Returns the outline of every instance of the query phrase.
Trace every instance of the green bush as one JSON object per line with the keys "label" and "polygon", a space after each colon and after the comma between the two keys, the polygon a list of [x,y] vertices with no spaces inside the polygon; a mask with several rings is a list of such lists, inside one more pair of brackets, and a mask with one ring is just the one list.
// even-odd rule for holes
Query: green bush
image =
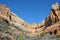
{"label": "green bush", "polygon": [[21,35],[18,39],[18,40],[22,40],[22,36]]}

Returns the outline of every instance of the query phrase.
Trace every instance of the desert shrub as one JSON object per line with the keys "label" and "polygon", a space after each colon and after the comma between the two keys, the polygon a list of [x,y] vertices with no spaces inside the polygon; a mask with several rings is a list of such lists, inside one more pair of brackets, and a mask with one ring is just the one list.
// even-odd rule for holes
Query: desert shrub
{"label": "desert shrub", "polygon": [[18,40],[22,40],[22,36],[21,35],[18,39]]}

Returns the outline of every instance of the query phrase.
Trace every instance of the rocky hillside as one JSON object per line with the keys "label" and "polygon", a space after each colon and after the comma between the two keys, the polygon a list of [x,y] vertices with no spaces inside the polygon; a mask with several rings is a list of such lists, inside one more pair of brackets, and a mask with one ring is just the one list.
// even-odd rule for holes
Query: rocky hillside
{"label": "rocky hillside", "polygon": [[35,23],[29,24],[15,14],[16,13],[11,12],[9,8],[5,5],[0,5],[0,40],[60,40],[60,5],[57,3],[56,3],[52,5],[52,9],[51,9],[49,17],[48,15],[45,20],[38,24]]}

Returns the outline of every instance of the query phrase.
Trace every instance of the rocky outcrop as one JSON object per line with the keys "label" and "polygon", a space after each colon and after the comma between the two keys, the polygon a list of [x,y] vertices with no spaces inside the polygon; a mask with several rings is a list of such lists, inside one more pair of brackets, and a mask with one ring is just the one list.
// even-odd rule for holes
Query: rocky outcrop
{"label": "rocky outcrop", "polygon": [[[53,38],[51,39],[54,40],[55,40],[56,37],[57,39],[57,36],[60,37],[60,7],[58,3],[55,4],[54,5],[53,3],[52,8],[50,12],[50,15],[46,17],[46,19],[42,21],[42,22],[38,24],[34,23],[33,24],[29,24],[15,14],[16,13],[11,12],[9,8],[5,5],[0,5],[0,40],[21,40],[19,39],[26,40],[44,40],[46,39],[44,38],[52,40],[50,39],[52,37],[54,36],[54,39]],[[21,39],[21,37],[22,37],[22,38]]]}

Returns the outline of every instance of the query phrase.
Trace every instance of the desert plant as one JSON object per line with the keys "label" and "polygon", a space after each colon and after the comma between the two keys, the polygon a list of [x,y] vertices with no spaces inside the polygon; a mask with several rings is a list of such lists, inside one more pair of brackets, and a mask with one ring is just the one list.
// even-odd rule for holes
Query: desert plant
{"label": "desert plant", "polygon": [[22,40],[22,36],[21,35],[18,39],[18,40]]}
{"label": "desert plant", "polygon": [[40,36],[42,37],[47,33],[41,33]]}

